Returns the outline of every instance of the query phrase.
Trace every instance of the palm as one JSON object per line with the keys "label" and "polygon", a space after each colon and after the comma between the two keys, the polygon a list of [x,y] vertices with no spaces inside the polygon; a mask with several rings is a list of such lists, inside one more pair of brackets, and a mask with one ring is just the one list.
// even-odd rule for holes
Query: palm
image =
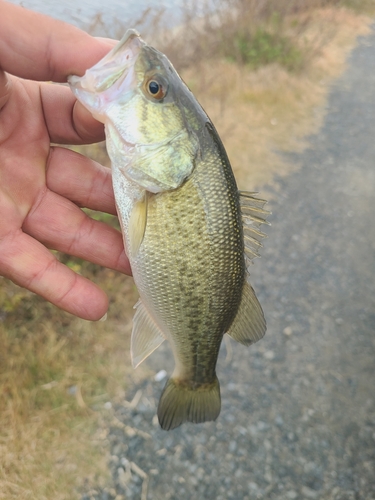
{"label": "palm", "polygon": [[120,233],[103,223],[91,219],[78,207],[83,206],[111,213],[115,213],[110,171],[89,159],[65,148],[49,146],[51,142],[76,144],[97,141],[103,138],[103,126],[93,120],[75,100],[67,87],[9,77],[7,85],[5,74],[0,71],[0,215],[0,274],[41,295],[63,309],[87,319],[98,319],[106,312],[108,304],[105,294],[95,285],[58,262],[48,249],[57,249],[123,272],[131,272],[124,252]]}

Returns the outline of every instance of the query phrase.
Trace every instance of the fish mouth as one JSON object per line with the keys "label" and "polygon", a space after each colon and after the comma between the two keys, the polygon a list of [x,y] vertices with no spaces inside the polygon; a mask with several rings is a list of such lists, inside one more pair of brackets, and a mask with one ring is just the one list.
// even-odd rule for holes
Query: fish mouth
{"label": "fish mouth", "polygon": [[79,101],[86,107],[87,107],[96,118],[104,122],[104,115],[101,111],[109,102],[115,99],[120,93],[123,94],[133,89],[136,85],[136,76],[134,70],[135,62],[142,48],[146,43],[140,38],[140,34],[135,29],[129,29],[117,45],[103,58],[95,65],[86,71],[85,75],[81,77],[73,75],[68,77],[68,82],[73,92]]}

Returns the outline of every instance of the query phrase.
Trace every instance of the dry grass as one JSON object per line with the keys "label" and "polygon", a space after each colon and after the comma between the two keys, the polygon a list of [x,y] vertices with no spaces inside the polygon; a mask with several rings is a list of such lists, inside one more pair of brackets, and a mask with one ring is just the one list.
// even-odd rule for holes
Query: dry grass
{"label": "dry grass", "polygon": [[80,320],[60,311],[29,292],[22,292],[8,281],[1,283],[2,302],[7,312],[0,327],[0,499],[66,500],[79,497],[78,491],[83,485],[87,489],[91,481],[98,485],[98,476],[105,477],[105,467],[107,456],[106,442],[97,431],[99,418],[105,417],[104,403],[118,396],[124,397],[123,390],[129,367],[127,358],[132,311],[137,295],[132,279],[119,276],[108,270],[94,269],[94,265],[77,265],[82,273],[88,275],[105,288],[111,299],[110,320],[102,323],[93,323]]}
{"label": "dry grass", "polygon": [[[100,422],[105,416],[104,403],[117,397],[123,398],[129,376],[129,338],[132,310],[137,294],[131,279],[63,255],[63,260],[83,274],[91,278],[106,290],[110,298],[109,319],[103,323],[88,323],[61,312],[32,294],[21,290],[5,280],[0,281],[0,412],[0,499],[60,500],[79,498],[79,489],[105,483],[108,446],[105,432],[100,431]],[[272,183],[275,176],[286,175],[299,167],[283,160],[275,151],[301,150],[306,144],[305,136],[318,130],[324,117],[324,107],[330,83],[343,71],[347,54],[354,44],[357,36],[369,30],[370,18],[336,6],[299,12],[300,25],[284,21],[284,33],[289,32],[298,43],[313,47],[302,68],[297,71],[289,71],[281,65],[274,63],[255,70],[218,56],[196,58],[195,65],[187,65],[188,58],[178,63],[183,76],[213,120],[226,146],[241,188],[254,190]],[[93,148],[84,148],[84,152],[106,163],[107,158],[101,145]],[[176,61],[171,48],[169,56]],[[287,16],[296,16],[296,12],[290,12]]]}

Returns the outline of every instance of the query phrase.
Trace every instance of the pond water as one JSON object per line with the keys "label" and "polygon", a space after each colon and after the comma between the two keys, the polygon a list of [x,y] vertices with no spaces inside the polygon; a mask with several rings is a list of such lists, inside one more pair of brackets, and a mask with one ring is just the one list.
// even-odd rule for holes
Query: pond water
{"label": "pond water", "polygon": [[95,34],[111,36],[109,31],[109,27],[123,25],[125,29],[133,27],[136,20],[140,20],[146,11],[149,10],[149,15],[164,10],[163,20],[166,25],[171,26],[178,24],[182,18],[183,6],[188,3],[183,0],[167,0],[155,2],[148,0],[68,0],[56,1],[34,0],[11,0],[12,3],[43,13],[75,25],[86,30],[93,26],[94,21],[100,13],[102,23],[96,24]]}

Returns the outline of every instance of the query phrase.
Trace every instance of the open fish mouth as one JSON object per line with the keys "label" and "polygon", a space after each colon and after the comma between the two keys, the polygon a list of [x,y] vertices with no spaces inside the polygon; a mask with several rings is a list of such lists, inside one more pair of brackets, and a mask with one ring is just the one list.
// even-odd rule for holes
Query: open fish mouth
{"label": "open fish mouth", "polygon": [[136,30],[130,29],[125,34],[121,41],[101,60],[95,65],[86,71],[85,75],[81,77],[75,76],[69,76],[68,81],[76,97],[90,110],[94,117],[103,122],[104,121],[103,110],[110,102],[120,94],[125,94],[135,88],[136,84],[136,77],[134,69],[135,63],[142,48],[145,44]]}

